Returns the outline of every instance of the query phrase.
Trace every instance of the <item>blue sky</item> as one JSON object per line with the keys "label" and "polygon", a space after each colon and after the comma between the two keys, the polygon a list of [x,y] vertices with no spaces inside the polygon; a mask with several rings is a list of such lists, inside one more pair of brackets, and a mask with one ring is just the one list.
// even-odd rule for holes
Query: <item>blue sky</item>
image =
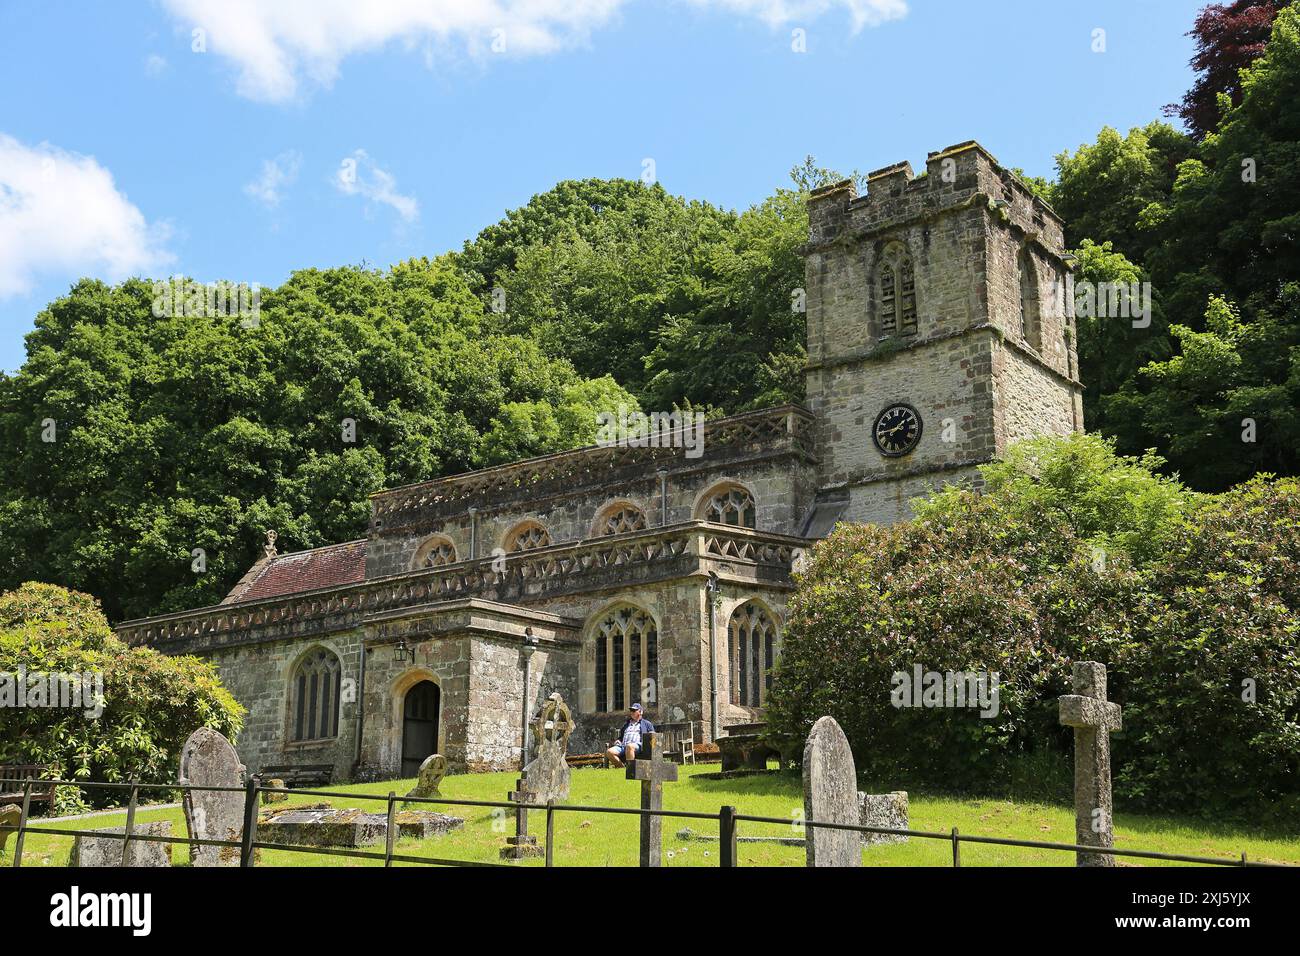
{"label": "blue sky", "polygon": [[[561,179],[640,176],[649,158],[659,181],[675,193],[739,209],[764,199],[809,152],[824,166],[867,171],[907,158],[919,169],[926,152],[974,137],[1008,165],[1051,176],[1054,154],[1092,139],[1104,124],[1124,130],[1151,121],[1191,83],[1189,30],[1200,0],[703,0],[279,0],[159,0],[110,4],[64,0],[0,0],[0,307],[0,369],[16,369],[35,314],[83,274],[114,280],[133,274],[280,284],[294,268],[365,262],[378,266],[456,248],[480,229]],[[800,29],[807,52],[795,52]]]}

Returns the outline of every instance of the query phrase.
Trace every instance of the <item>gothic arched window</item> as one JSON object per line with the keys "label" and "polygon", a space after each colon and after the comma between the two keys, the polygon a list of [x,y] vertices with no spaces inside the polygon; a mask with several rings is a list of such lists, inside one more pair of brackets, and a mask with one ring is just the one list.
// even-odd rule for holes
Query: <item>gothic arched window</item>
{"label": "gothic arched window", "polygon": [[1036,270],[1027,252],[1023,250],[1017,256],[1020,310],[1020,324],[1022,339],[1035,350],[1041,351],[1042,345],[1039,299]]}
{"label": "gothic arched window", "polygon": [[425,541],[417,551],[413,565],[415,569],[439,567],[455,563],[457,559],[457,553],[453,543],[448,537],[437,535]]}
{"label": "gothic arched window", "polygon": [[595,657],[594,678],[594,705],[597,712],[620,711],[634,702],[641,702],[646,709],[653,709],[657,696],[658,679],[657,631],[653,618],[643,610],[632,606],[620,606],[605,613],[598,619],[593,631]]}
{"label": "gothic arched window", "polygon": [[911,335],[917,333],[917,302],[914,270],[912,260],[902,243],[893,242],[884,249],[877,270],[877,318],[880,336]]}
{"label": "gothic arched window", "polygon": [[648,526],[645,514],[638,508],[631,504],[621,503],[609,507],[597,518],[596,535],[612,535],[628,532],[645,530]]}
{"label": "gothic arched window", "polygon": [[701,504],[697,517],[702,520],[752,529],[756,529],[756,506],[752,493],[738,485],[727,485],[710,492]]}
{"label": "gothic arched window", "polygon": [[506,552],[521,552],[550,546],[551,540],[548,531],[539,523],[535,521],[529,521],[516,526],[507,537]]}
{"label": "gothic arched window", "polygon": [[297,742],[332,739],[338,736],[341,667],[338,657],[324,648],[317,648],[301,659],[291,676],[290,697],[292,724],[291,740]]}
{"label": "gothic arched window", "polygon": [[774,665],[779,647],[777,630],[771,617],[761,605],[751,601],[737,608],[732,614],[728,631],[728,655],[731,678],[730,698],[732,703],[756,707],[764,705],[772,682],[771,670]]}

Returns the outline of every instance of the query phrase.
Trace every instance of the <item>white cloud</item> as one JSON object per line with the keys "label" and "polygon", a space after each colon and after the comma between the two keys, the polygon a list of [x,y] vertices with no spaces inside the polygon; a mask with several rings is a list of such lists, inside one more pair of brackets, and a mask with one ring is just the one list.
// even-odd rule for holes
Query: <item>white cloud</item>
{"label": "white cloud", "polygon": [[144,68],[147,75],[154,77],[161,75],[166,69],[168,65],[168,61],[163,56],[156,54],[151,54],[145,59]]}
{"label": "white cloud", "polygon": [[258,177],[244,186],[244,192],[270,208],[277,206],[283,198],[283,189],[296,181],[302,162],[302,155],[295,150],[289,150],[272,159],[264,160]]}
{"label": "white cloud", "polygon": [[716,7],[757,18],[774,27],[796,22],[808,22],[836,9],[843,8],[849,13],[854,31],[904,17],[908,11],[907,0],[689,0],[693,5],[703,7]]}
{"label": "white cloud", "polygon": [[93,158],[67,152],[45,143],[31,148],[0,132],[0,298],[27,293],[38,275],[65,275],[100,274],[110,282],[172,262],[174,257],[163,247],[169,237],[166,225],[146,222],[142,213],[116,187],[111,173]]}
{"label": "white cloud", "polygon": [[[630,0],[274,0],[161,0],[165,8],[190,31],[201,30],[206,51],[231,60],[237,71],[237,92],[251,99],[281,102],[299,97],[303,79],[328,88],[338,76],[340,62],[349,56],[399,42],[408,50],[422,50],[428,63],[434,45],[461,43],[472,56],[501,52],[513,55],[546,54],[585,42],[592,31],[607,25]],[[809,20],[836,8],[848,11],[855,30],[906,15],[906,0],[686,0],[694,6],[714,6],[777,26],[796,19]]]}
{"label": "white cloud", "polygon": [[397,192],[395,178],[388,172],[377,166],[364,149],[359,149],[343,159],[332,181],[337,189],[347,195],[359,195],[371,201],[392,207],[404,221],[410,222],[418,218],[419,208],[417,200]]}

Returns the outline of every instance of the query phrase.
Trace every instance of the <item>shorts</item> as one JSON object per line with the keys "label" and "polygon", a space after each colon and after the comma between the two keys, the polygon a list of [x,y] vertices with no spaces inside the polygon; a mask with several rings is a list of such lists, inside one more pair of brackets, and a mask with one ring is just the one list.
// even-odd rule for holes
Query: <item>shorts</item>
{"label": "shorts", "polygon": [[[629,745],[619,742],[611,748],[621,760],[625,755]],[[635,749],[639,750],[639,745],[630,745]]]}

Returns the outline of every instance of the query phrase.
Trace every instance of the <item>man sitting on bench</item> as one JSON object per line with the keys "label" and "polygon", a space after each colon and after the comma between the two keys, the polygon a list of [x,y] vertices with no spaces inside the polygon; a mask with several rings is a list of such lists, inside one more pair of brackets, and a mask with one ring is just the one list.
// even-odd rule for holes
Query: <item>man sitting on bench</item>
{"label": "man sitting on bench", "polygon": [[614,767],[624,767],[624,760],[635,760],[637,751],[641,749],[646,735],[654,732],[654,726],[642,717],[642,706],[638,703],[634,703],[629,710],[629,715],[621,730],[619,739],[607,750],[607,754]]}

